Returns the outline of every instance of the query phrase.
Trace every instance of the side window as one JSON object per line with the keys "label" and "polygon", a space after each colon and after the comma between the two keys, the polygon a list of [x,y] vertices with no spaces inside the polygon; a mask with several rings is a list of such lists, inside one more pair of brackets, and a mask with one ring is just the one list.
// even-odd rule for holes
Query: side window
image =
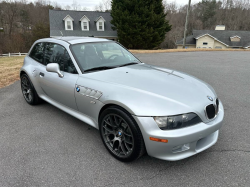
{"label": "side window", "polygon": [[45,48],[44,62],[45,64],[46,65],[50,63],[58,63],[61,71],[68,72],[68,73],[77,74],[77,71],[67,51],[63,46],[53,43],[47,43],[46,47]]}
{"label": "side window", "polygon": [[77,74],[77,71],[68,53],[66,49],[65,48],[64,61],[64,71],[69,73],[76,74]]}
{"label": "side window", "polygon": [[29,56],[35,60],[43,64],[44,54],[44,49],[45,43],[37,43],[33,48]]}

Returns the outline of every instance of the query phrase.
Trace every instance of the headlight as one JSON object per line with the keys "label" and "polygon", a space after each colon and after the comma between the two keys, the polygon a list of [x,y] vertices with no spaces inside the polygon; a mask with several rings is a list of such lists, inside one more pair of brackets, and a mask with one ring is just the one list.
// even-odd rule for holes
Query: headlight
{"label": "headlight", "polygon": [[154,117],[155,122],[156,122],[160,129],[165,130],[179,129],[182,128],[194,125],[199,123],[202,122],[202,121],[199,116],[194,113],[186,113],[188,114],[183,114],[174,116],[160,117]]}

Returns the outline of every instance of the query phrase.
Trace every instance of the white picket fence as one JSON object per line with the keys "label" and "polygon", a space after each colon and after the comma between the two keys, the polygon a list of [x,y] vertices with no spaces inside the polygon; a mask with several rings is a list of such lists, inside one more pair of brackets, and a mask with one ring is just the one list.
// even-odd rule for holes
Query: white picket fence
{"label": "white picket fence", "polygon": [[18,52],[20,53],[10,53],[4,54],[0,54],[0,57],[6,57],[19,56],[25,56],[28,54],[26,53],[22,53]]}

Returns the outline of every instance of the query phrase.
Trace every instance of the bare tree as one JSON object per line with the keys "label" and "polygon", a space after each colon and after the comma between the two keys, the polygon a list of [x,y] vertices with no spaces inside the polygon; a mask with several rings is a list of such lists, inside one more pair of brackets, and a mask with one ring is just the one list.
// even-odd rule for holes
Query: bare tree
{"label": "bare tree", "polygon": [[111,0],[103,0],[102,2],[98,2],[100,3],[93,8],[95,9],[93,10],[102,12],[109,11],[111,10]]}
{"label": "bare tree", "polygon": [[16,1],[8,0],[10,1],[5,1],[5,11],[4,15],[6,16],[6,23],[8,26],[8,34],[10,38],[13,30],[13,27],[19,12],[18,12],[19,10],[17,4],[17,2]]}
{"label": "bare tree", "polygon": [[79,8],[79,10],[84,11],[89,11],[89,8],[82,6]]}
{"label": "bare tree", "polygon": [[67,10],[71,10],[72,9],[70,5],[67,5],[62,9]]}
{"label": "bare tree", "polygon": [[54,8],[54,9],[59,10],[61,10],[62,9],[60,5],[60,4],[57,3],[59,2],[54,1],[52,4]]}
{"label": "bare tree", "polygon": [[78,9],[80,5],[78,4],[77,0],[73,0],[72,6],[72,10],[78,10]]}
{"label": "bare tree", "polygon": [[99,3],[99,4],[94,7],[94,11],[97,11],[104,12],[104,6],[102,2]]}
{"label": "bare tree", "polygon": [[105,11],[110,11],[111,9],[111,0],[103,0],[103,3],[102,1]]}

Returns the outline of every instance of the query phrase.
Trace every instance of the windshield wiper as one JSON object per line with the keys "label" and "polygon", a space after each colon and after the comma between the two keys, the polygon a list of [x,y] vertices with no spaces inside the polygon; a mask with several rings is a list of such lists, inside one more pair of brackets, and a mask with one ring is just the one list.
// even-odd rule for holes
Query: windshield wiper
{"label": "windshield wiper", "polygon": [[116,67],[122,67],[131,65],[138,64],[137,62],[133,62],[129,63],[118,66]]}
{"label": "windshield wiper", "polygon": [[86,72],[87,72],[99,70],[104,70],[116,68],[115,66],[101,66],[103,67],[99,67],[91,68],[83,71]]}

